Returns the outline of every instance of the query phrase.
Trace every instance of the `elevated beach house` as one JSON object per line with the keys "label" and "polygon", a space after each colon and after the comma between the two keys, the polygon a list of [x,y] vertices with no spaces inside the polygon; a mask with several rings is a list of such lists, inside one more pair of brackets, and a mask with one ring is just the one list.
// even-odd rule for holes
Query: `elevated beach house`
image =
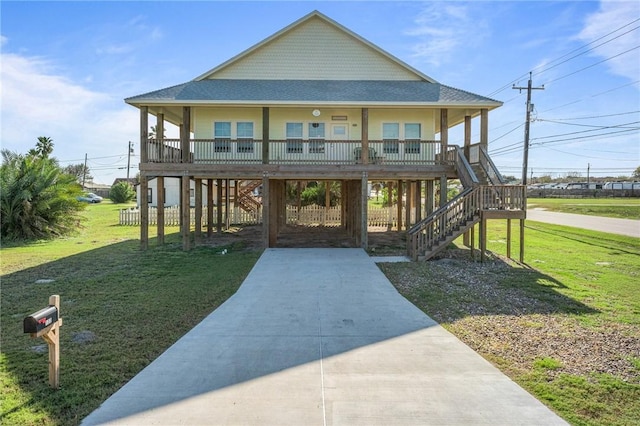
{"label": "elevated beach house", "polygon": [[[480,248],[484,249],[484,225],[491,218],[520,219],[521,229],[525,216],[524,187],[506,186],[487,154],[489,111],[501,106],[501,102],[441,84],[322,14],[316,10],[231,59],[188,82],[124,100],[140,110],[141,247],[148,246],[148,181],[154,179],[160,189],[166,177],[181,178],[181,231],[185,250],[206,230],[210,233],[222,220],[214,217],[213,198],[223,200],[224,182],[234,181],[238,197],[260,190],[264,247],[275,247],[286,218],[285,199],[286,181],[324,181],[341,182],[341,225],[362,248],[368,246],[367,219],[368,184],[383,181],[397,190],[405,209],[396,226],[407,233],[408,252],[414,259],[428,258],[463,233],[472,240],[476,223],[480,229]],[[164,232],[162,191],[157,190],[158,240],[162,244]],[[464,139],[458,147],[449,143],[448,130],[455,125],[464,125]],[[447,180],[459,179],[464,188],[458,198],[447,200]],[[180,139],[165,139],[163,132],[165,121],[180,126]],[[472,118],[480,117],[480,141],[471,141]],[[190,181],[195,181],[195,219],[190,219]],[[149,137],[150,124],[158,129],[153,138]]]}

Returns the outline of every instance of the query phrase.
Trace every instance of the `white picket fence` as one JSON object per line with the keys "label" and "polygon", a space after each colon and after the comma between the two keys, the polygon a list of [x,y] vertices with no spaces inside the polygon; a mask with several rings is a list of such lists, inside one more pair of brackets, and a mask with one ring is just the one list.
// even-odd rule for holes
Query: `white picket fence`
{"label": "white picket fence", "polygon": [[[315,226],[341,226],[341,205],[328,208],[321,206],[313,205],[303,207],[298,211],[297,206],[287,206],[286,211],[287,224]],[[368,223],[370,227],[376,227],[397,226],[397,206],[387,208],[368,207]],[[248,212],[238,207],[234,207],[229,210],[231,224],[244,224],[249,225],[262,223],[262,211]],[[136,208],[120,210],[119,224],[129,226],[140,225],[140,210]],[[178,206],[164,208],[165,226],[179,226],[180,220],[180,210]],[[157,208],[149,206],[149,225],[157,225]],[[190,212],[190,222],[195,224],[195,208],[191,207]],[[207,210],[203,207],[202,218],[202,223],[205,224],[207,219]],[[216,221],[218,207],[214,206],[213,216]]]}

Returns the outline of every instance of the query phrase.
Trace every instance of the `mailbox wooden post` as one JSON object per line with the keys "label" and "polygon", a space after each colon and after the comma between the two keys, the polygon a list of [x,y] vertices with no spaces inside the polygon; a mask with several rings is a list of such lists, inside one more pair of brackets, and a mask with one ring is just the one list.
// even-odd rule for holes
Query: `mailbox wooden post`
{"label": "mailbox wooden post", "polygon": [[32,338],[42,337],[48,343],[49,369],[49,383],[52,388],[59,389],[59,370],[60,358],[59,335],[59,327],[62,326],[62,319],[60,316],[60,295],[52,295],[49,299],[49,306],[39,311],[24,319],[24,333],[30,333]]}

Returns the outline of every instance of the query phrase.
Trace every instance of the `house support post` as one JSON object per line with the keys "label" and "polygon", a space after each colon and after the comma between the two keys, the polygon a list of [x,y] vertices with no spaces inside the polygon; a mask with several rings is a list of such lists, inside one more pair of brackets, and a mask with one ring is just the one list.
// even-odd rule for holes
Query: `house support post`
{"label": "house support post", "polygon": [[143,105],[140,109],[140,163],[148,163],[148,107]]}
{"label": "house support post", "polygon": [[[347,213],[346,204],[346,188],[345,181],[341,179],[340,184],[340,189],[341,198],[340,202],[341,212],[340,220],[341,224],[341,227],[346,230],[346,211]],[[300,207],[297,209],[300,210]],[[299,216],[298,219],[299,221]]]}
{"label": "house support post", "polygon": [[413,207],[413,181],[406,181],[406,191],[405,214],[405,229],[409,229],[411,224],[411,215]]}
{"label": "house support post", "polygon": [[262,110],[262,164],[269,164],[269,132],[270,134],[269,125],[269,114],[270,112],[269,107],[263,107]]}
{"label": "house support post", "polygon": [[507,258],[511,259],[511,219],[507,219]]}
{"label": "house support post", "polygon": [[403,227],[403,219],[402,215],[403,211],[403,181],[399,180],[397,183],[397,232],[401,231]]}
{"label": "house support post", "polygon": [[325,210],[323,215],[322,226],[326,226],[329,213],[331,205],[330,204],[330,200],[331,196],[330,192],[331,188],[331,181],[325,181]]}
{"label": "house support post", "polygon": [[213,198],[214,200],[213,193],[213,185],[214,179],[207,179],[207,236],[210,238],[213,234]]}
{"label": "house support post", "polygon": [[184,251],[189,251],[191,247],[190,236],[190,176],[181,176],[181,198],[180,202],[181,210],[181,223],[182,245]]}
{"label": "house support post", "polygon": [[391,231],[393,227],[393,182],[389,181],[387,184],[388,208],[387,206],[388,212],[388,220],[387,231]]}
{"label": "house support post", "polygon": [[425,195],[425,217],[427,217],[434,212],[435,189],[435,180],[429,180],[426,182]]}
{"label": "house support post", "polygon": [[[186,251],[190,250],[190,177],[184,174],[181,178],[181,226],[183,250]],[[181,163],[190,163],[190,131],[191,107],[185,106],[182,111],[183,114],[180,134],[181,158]]]}
{"label": "house support post", "polygon": [[156,188],[157,196],[156,194],[157,206],[156,208],[157,212],[157,245],[164,245],[165,221],[165,213],[164,206],[165,202],[164,179],[163,175],[156,178],[157,190]]}
{"label": "house support post", "polygon": [[471,259],[474,260],[475,260],[475,225],[473,225],[470,230],[470,249]]}
{"label": "house support post", "polygon": [[416,182],[416,192],[417,194],[415,212],[416,220],[416,224],[422,220],[422,181],[420,180]]}
{"label": "house support post", "polygon": [[441,164],[447,164],[448,160],[447,158],[448,144],[448,109],[440,109],[440,125],[441,157]]}
{"label": "house support post", "polygon": [[297,210],[296,221],[297,225],[300,221],[301,215],[302,202],[301,197],[302,187],[301,189],[302,183],[301,181],[297,181],[296,188],[296,200],[297,200],[296,204]]}
{"label": "house support post", "polygon": [[520,219],[520,250],[519,261],[524,264],[525,240],[525,219]]}
{"label": "house support post", "polygon": [[231,226],[231,218],[230,214],[231,208],[231,194],[230,179],[225,179],[225,230],[229,230]]}
{"label": "house support post", "polygon": [[[471,143],[472,119],[470,115],[465,115],[464,122],[464,150],[463,150],[465,158],[470,162],[470,147]],[[468,231],[463,234],[463,245],[468,247],[469,245],[470,231]]]}
{"label": "house support post", "polygon": [[488,154],[488,109],[486,108],[481,109],[480,138],[480,144]]}
{"label": "house support post", "polygon": [[482,215],[482,217],[480,221],[480,235],[479,239],[480,239],[479,243],[480,247],[480,261],[484,263],[485,257],[486,248],[487,232],[487,221],[484,217],[484,215]]}
{"label": "house support post", "polygon": [[140,232],[141,250],[147,250],[149,237],[148,231],[149,217],[148,192],[148,179],[145,174],[141,174],[140,177]]}
{"label": "house support post", "polygon": [[200,242],[202,238],[202,194],[202,178],[195,178],[195,216],[194,220],[195,224],[195,230],[194,237],[196,243]]}
{"label": "house support post", "polygon": [[368,108],[362,108],[361,121],[362,121],[361,126],[361,141],[362,145],[361,150],[362,155],[361,160],[364,165],[368,164],[370,156],[369,155],[368,125]]}
{"label": "house support post", "polygon": [[447,176],[443,174],[440,178],[440,195],[439,206],[442,207],[446,205],[447,203],[447,190],[448,192],[447,183]]}
{"label": "house support post", "polygon": [[283,188],[282,188],[284,181],[272,179],[269,184],[270,185],[269,198],[270,198],[269,205],[269,236],[268,234],[269,242],[269,247],[275,247],[277,243],[277,236],[278,236],[281,223],[281,210],[283,206],[283,203],[281,203]]}
{"label": "house support post", "polygon": [[223,196],[222,179],[217,179],[217,219],[216,230],[219,235],[222,231],[223,209],[222,204],[223,200]]}
{"label": "house support post", "polygon": [[361,235],[360,240],[360,247],[366,250],[368,249],[368,190],[367,192],[368,184],[368,175],[366,171],[362,173],[361,184],[361,218],[360,231]]}
{"label": "house support post", "polygon": [[270,221],[270,192],[269,177],[267,172],[264,172],[262,182],[262,232],[263,248],[270,248],[270,238],[269,240],[271,226]]}
{"label": "house support post", "polygon": [[156,118],[156,144],[158,148],[158,156],[157,160],[164,162],[164,113],[157,113]]}
{"label": "house support post", "polygon": [[470,161],[470,147],[471,143],[472,119],[470,115],[466,115],[464,119],[464,154],[467,160]]}
{"label": "house support post", "polygon": [[[140,234],[141,250],[146,250],[148,247],[148,223],[149,219],[148,200],[148,181],[147,176],[143,173],[140,174],[140,216],[141,214]],[[148,160],[148,107],[143,105],[140,109],[140,149],[141,155],[140,162],[145,164]]]}

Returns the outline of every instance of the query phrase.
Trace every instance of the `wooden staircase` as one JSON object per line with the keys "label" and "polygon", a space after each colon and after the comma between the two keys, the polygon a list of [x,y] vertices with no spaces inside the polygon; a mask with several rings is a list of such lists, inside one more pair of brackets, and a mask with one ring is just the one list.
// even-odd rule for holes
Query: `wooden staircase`
{"label": "wooden staircase", "polygon": [[480,145],[476,145],[478,152],[473,157],[479,160],[472,165],[468,162],[461,148],[454,145],[448,154],[448,158],[454,160],[458,176],[464,188],[460,194],[435,211],[425,219],[415,224],[407,233],[407,247],[408,255],[414,260],[427,260],[445,248],[454,240],[469,230],[476,224],[486,218],[524,218],[526,207],[525,188],[521,185],[506,185],[497,169],[484,150]]}
{"label": "wooden staircase", "polygon": [[236,192],[234,195],[234,201],[239,207],[248,212],[257,212],[261,207],[261,202],[257,200],[253,193],[253,191],[261,185],[263,181],[257,180],[252,180],[250,181],[240,181],[236,182]]}

